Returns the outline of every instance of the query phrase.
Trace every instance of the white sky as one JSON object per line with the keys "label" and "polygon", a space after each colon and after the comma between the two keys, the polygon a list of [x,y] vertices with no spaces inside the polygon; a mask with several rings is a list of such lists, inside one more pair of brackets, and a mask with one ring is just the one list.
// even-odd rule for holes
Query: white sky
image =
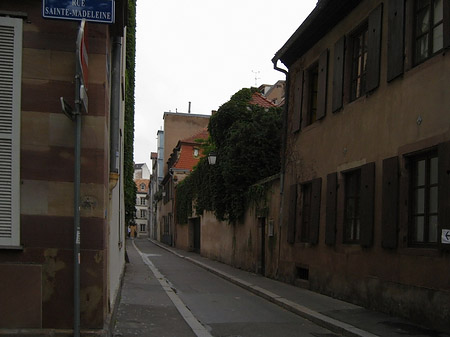
{"label": "white sky", "polygon": [[163,125],[163,113],[169,111],[188,112],[188,102],[191,101],[191,113],[200,114],[210,114],[212,110],[216,110],[241,88],[255,86],[255,76],[257,86],[264,84],[273,84],[278,80],[285,79],[284,74],[274,70],[271,60],[274,55],[284,44],[314,8],[317,0],[177,0],[137,0],[136,87],[134,161],[138,163],[146,162],[151,170],[150,152],[157,152],[156,138],[157,132]]}

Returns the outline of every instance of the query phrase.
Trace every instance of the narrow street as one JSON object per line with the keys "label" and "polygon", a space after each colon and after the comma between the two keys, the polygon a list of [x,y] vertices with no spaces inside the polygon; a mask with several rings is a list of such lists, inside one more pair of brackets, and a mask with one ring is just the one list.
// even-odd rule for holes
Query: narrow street
{"label": "narrow street", "polygon": [[449,335],[418,326],[406,320],[366,309],[361,307],[238,269],[203,257],[198,254],[183,251],[144,239],[127,239],[127,249],[129,260],[126,269],[120,302],[115,317],[114,337],[140,336],[175,337],[204,337],[215,336],[219,337],[294,336],[335,337],[339,336],[386,337],[412,336],[419,337],[450,337]]}
{"label": "narrow street", "polygon": [[[299,336],[336,336],[329,331],[316,325],[213,274],[196,265],[165,250],[146,240],[130,241],[127,249],[130,261],[127,267],[127,278],[130,273],[135,277],[141,274],[137,281],[122,289],[122,301],[117,314],[115,336],[196,336],[189,324],[195,319],[202,325],[196,329],[197,336]],[[163,288],[158,281],[159,277],[164,277],[163,283],[167,283],[173,303],[164,293]],[[136,321],[125,312],[123,305],[127,306],[126,311],[135,313],[135,317],[139,317],[145,312],[146,321]],[[155,278],[154,272],[163,274]],[[186,317],[185,310],[193,315]],[[183,318],[181,312],[187,319],[187,323]]]}

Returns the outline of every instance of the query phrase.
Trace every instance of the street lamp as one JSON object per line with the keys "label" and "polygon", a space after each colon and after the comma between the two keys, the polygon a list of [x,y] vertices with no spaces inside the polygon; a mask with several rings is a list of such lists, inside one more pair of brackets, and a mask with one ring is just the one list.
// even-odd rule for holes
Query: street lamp
{"label": "street lamp", "polygon": [[208,161],[209,165],[215,165],[216,163],[217,156],[215,152],[210,152],[208,156]]}

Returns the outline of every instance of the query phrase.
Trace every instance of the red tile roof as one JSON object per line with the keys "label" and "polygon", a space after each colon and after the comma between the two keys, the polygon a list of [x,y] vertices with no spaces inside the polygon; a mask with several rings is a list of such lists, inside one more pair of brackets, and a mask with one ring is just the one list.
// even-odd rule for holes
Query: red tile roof
{"label": "red tile roof", "polygon": [[257,92],[254,92],[250,101],[250,104],[255,105],[262,106],[260,107],[269,108],[277,106],[271,102],[268,100],[261,94]]}
{"label": "red tile roof", "polygon": [[[209,135],[207,129],[203,129],[200,132],[190,137],[180,141],[177,147],[178,147],[179,155],[177,160],[173,167],[179,169],[189,170],[191,171],[198,162],[202,156],[202,149],[196,141],[198,139],[207,139]],[[198,149],[199,152],[197,156],[194,156],[194,149]]]}
{"label": "red tile roof", "polygon": [[[149,186],[150,180],[148,179],[136,179],[135,181],[134,179],[137,188],[137,192],[140,193],[148,193]],[[145,188],[143,191],[140,186],[142,184],[146,185],[145,186]]]}

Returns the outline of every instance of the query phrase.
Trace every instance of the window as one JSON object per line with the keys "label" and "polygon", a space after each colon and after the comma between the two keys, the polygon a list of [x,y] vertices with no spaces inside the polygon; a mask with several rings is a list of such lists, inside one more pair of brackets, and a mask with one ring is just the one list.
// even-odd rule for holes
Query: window
{"label": "window", "polygon": [[194,157],[198,158],[197,157],[199,156],[199,149],[198,148],[194,148],[193,153]]}
{"label": "window", "polygon": [[366,93],[366,81],[367,67],[368,45],[368,28],[367,23],[355,33],[355,34],[351,36],[352,54],[352,58],[351,85],[351,99],[352,101],[362,96]]}
{"label": "window", "polygon": [[143,183],[140,184],[140,188],[143,192],[145,189],[145,184]]}
{"label": "window", "polygon": [[1,73],[2,79],[0,86],[0,181],[0,246],[20,246],[20,240],[20,165],[19,161],[20,155],[20,119],[22,53],[22,19],[17,19],[6,17],[0,17],[0,63],[2,67]]}
{"label": "window", "polygon": [[146,218],[147,214],[147,211],[145,210],[140,210],[140,218]]}
{"label": "window", "polygon": [[443,49],[444,43],[443,34],[444,36],[443,7],[444,0],[415,0],[415,7],[414,19],[415,23],[415,62],[420,63],[421,62]]}
{"label": "window", "polygon": [[141,197],[140,200],[140,205],[146,205],[146,198],[145,197]]}
{"label": "window", "polygon": [[296,230],[297,236],[296,241],[309,243],[313,244],[317,244],[318,242],[320,219],[321,188],[321,185],[322,178],[316,178],[309,182],[300,185],[301,197],[300,203],[301,211],[301,217],[294,222],[300,227]]}
{"label": "window", "polygon": [[311,223],[311,205],[312,187],[312,183],[302,185],[302,193],[303,197],[302,204],[302,218],[301,222],[300,241],[303,242],[309,242],[309,230]]}
{"label": "window", "polygon": [[146,224],[140,224],[140,230],[141,232],[145,232],[146,230]]}
{"label": "window", "polygon": [[361,197],[360,193],[361,189],[361,174],[359,169],[349,172],[345,173],[344,180],[345,178],[345,187],[344,232],[344,243],[358,243],[360,239],[361,220],[360,215],[360,201]]}
{"label": "window", "polygon": [[438,233],[438,154],[434,151],[411,158],[410,163],[411,167],[410,184],[411,211],[410,224],[410,242],[412,245],[433,244],[437,244]]}

